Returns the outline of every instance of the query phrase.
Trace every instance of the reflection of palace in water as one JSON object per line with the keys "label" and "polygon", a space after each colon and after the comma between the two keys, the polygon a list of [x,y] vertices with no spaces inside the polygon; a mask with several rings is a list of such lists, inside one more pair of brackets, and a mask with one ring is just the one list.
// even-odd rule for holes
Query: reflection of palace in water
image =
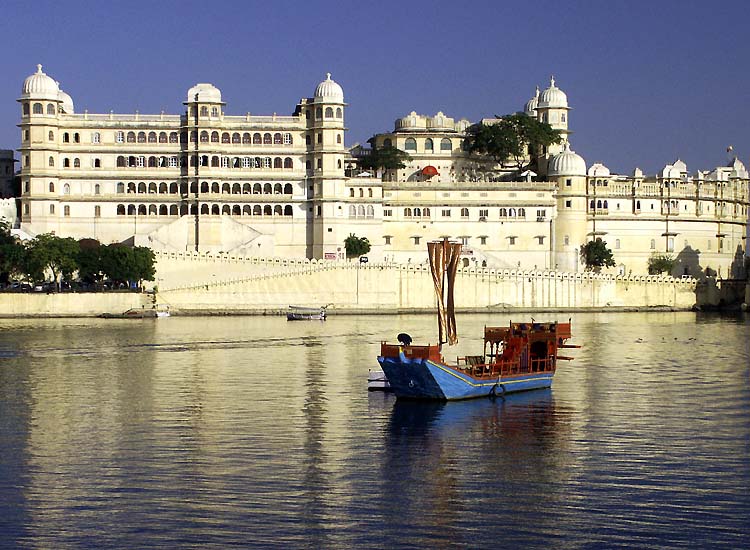
{"label": "reflection of palace in water", "polygon": [[514,163],[495,163],[469,156],[464,145],[470,122],[437,113],[434,117],[412,113],[397,120],[393,131],[374,135],[373,145],[397,147],[412,156],[403,169],[370,173],[357,168],[372,149],[344,146],[346,104],[342,87],[328,76],[318,84],[310,98],[302,98],[289,115],[230,115],[220,89],[204,82],[189,89],[179,114],[128,114],[75,112],[72,98],[40,67],[23,82],[21,97],[21,234],[31,236],[46,232],[79,238],[92,237],[104,242],[129,242],[168,252],[198,251],[246,256],[328,259],[344,258],[344,239],[352,233],[370,239],[372,260],[423,263],[425,241],[449,236],[464,243],[464,264],[507,269],[519,267],[581,272],[580,245],[601,236],[613,251],[619,273],[645,274],[650,254],[675,253],[679,262],[673,274],[741,276],[748,210],[748,172],[741,161],[733,157],[727,165],[690,174],[684,162],[677,160],[650,177],[637,168],[629,175],[612,174],[602,163],[588,164],[570,148],[571,112],[567,96],[553,80],[526,103],[524,112],[562,132],[563,142],[538,152],[536,171],[519,173]]}

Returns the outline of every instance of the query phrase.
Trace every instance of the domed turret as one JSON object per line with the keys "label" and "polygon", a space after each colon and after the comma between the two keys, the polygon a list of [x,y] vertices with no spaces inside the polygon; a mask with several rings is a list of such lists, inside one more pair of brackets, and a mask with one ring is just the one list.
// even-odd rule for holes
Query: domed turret
{"label": "domed turret", "polygon": [[58,99],[61,103],[60,108],[65,114],[74,114],[74,106],[73,101],[70,95],[60,89],[58,93]]}
{"label": "domed turret", "polygon": [[524,113],[529,116],[536,117],[536,110],[538,105],[540,93],[539,87],[537,85],[535,94],[526,104],[524,108]]}
{"label": "domed turret", "polygon": [[609,168],[601,163],[595,163],[589,168],[588,172],[588,176],[593,177],[609,177],[611,174]]}
{"label": "domed turret", "polygon": [[322,81],[316,88],[314,95],[315,99],[323,99],[325,100],[343,103],[344,99],[344,95],[342,87],[338,83],[331,79],[331,73],[327,73],[326,80]]}
{"label": "domed turret", "polygon": [[549,87],[543,91],[539,97],[537,107],[540,108],[568,108],[568,103],[566,94],[555,85],[554,77],[551,77]]}
{"label": "domed turret", "polygon": [[551,157],[548,166],[548,177],[573,176],[586,176],[586,164],[583,158],[569,148],[569,144],[565,142],[563,151]]}
{"label": "domed turret", "polygon": [[220,103],[222,102],[221,97],[221,91],[213,85],[209,83],[199,83],[189,89],[187,93],[187,102]]}
{"label": "domed turret", "polygon": [[57,100],[59,91],[58,83],[42,71],[42,66],[40,63],[37,67],[37,72],[26,78],[22,87],[22,94],[21,99],[28,99],[32,98],[37,99]]}

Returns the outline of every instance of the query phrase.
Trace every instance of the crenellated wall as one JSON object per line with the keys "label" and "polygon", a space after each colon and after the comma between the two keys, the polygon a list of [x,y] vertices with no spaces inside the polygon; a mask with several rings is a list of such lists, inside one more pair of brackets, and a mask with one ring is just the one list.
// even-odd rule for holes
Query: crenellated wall
{"label": "crenellated wall", "polygon": [[[379,312],[432,310],[436,302],[429,267],[422,264],[361,264],[354,262],[336,262],[181,254],[162,254],[158,258],[158,300],[181,312],[251,312],[283,310],[290,305],[317,306],[332,304],[332,311],[370,311]],[[594,308],[639,308],[662,307],[689,309],[696,305],[696,280],[651,276],[614,276],[606,274],[464,268],[457,272],[455,300],[458,310],[504,309],[563,310]]]}

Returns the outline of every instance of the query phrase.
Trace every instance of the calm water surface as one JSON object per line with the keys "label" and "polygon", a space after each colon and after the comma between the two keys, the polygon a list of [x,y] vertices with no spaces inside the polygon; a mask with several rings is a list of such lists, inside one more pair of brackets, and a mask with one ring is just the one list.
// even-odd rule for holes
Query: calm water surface
{"label": "calm water surface", "polygon": [[[380,341],[406,330],[418,341],[434,339],[434,318],[426,316],[332,317],[326,322],[287,323],[283,318],[242,317],[147,320],[0,320],[0,548],[222,548],[240,546],[308,548],[397,547],[544,547],[581,548],[750,547],[750,318],[673,313],[583,314],[573,316],[577,360],[558,369],[552,390],[450,404],[397,403],[391,395],[366,392],[367,370],[375,365]],[[458,320],[461,341],[454,355],[472,354],[480,346],[483,325],[508,323],[505,316],[463,315]]]}

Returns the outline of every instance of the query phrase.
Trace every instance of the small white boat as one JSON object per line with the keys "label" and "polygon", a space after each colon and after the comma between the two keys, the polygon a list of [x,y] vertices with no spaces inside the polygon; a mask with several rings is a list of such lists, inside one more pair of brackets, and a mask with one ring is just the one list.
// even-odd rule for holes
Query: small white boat
{"label": "small white boat", "polygon": [[319,308],[315,308],[296,306],[289,306],[290,310],[287,314],[287,321],[312,320],[326,321],[326,305]]}
{"label": "small white boat", "polygon": [[375,370],[369,369],[368,376],[368,391],[391,391],[391,388],[387,378],[382,370]]}

